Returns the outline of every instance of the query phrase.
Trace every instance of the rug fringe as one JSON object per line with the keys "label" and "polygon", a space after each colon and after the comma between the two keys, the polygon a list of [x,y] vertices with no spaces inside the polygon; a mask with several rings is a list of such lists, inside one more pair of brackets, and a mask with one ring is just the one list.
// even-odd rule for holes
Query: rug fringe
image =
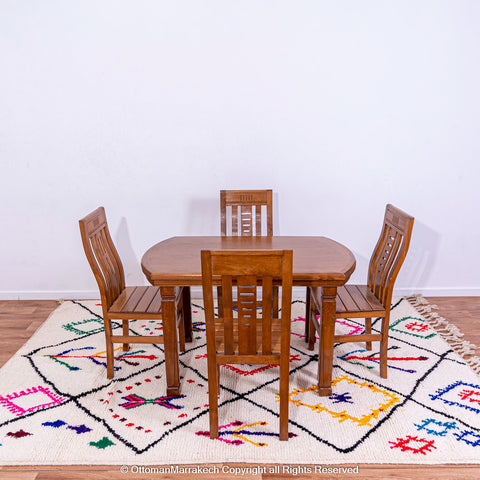
{"label": "rug fringe", "polygon": [[[443,338],[447,340],[452,349],[467,363],[476,374],[480,374],[480,357],[475,355],[476,351],[479,347],[467,340],[461,339],[464,335],[457,326],[452,324],[433,310],[439,306],[431,304],[420,294],[410,295],[405,297],[407,301],[415,307],[418,312],[422,314],[424,318],[428,321]],[[467,358],[468,355],[474,355]]]}

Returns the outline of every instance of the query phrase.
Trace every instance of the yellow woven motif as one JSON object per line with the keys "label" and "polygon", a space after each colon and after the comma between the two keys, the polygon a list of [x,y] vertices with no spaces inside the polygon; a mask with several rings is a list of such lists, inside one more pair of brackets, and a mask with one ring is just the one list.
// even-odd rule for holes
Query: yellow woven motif
{"label": "yellow woven motif", "polygon": [[339,411],[335,411],[329,408],[320,402],[314,405],[304,403],[298,399],[293,398],[298,395],[303,399],[305,393],[310,391],[318,395],[318,385],[313,385],[306,389],[295,389],[290,392],[289,397],[289,401],[299,407],[303,406],[308,408],[317,413],[325,412],[331,415],[333,419],[337,419],[340,423],[348,420],[354,423],[358,426],[371,426],[371,420],[376,419],[383,413],[384,413],[395,404],[400,402],[400,398],[396,395],[388,392],[371,383],[358,381],[343,374],[332,381],[332,386],[336,386],[342,382],[352,385],[355,385],[361,389],[366,388],[372,392],[380,394],[386,402],[381,403],[375,408],[369,408],[369,412],[358,417],[351,415],[345,410]]}

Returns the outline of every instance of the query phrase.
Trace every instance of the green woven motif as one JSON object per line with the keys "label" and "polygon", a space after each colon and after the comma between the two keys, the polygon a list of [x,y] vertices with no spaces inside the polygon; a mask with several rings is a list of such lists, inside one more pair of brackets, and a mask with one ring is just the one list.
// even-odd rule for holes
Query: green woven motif
{"label": "green woven motif", "polygon": [[434,337],[436,334],[433,329],[426,321],[421,318],[409,316],[395,320],[395,322],[390,325],[389,330],[409,335],[420,338],[427,339]]}
{"label": "green woven motif", "polygon": [[[78,335],[82,335],[96,333],[100,332],[104,330],[103,320],[96,318],[90,318],[92,319],[87,319],[62,325],[65,330],[72,332]],[[120,326],[117,322],[112,322],[112,328],[117,328]],[[92,326],[92,321],[94,327],[97,323],[99,327],[93,328],[88,328]],[[80,328],[83,326],[84,328]]]}

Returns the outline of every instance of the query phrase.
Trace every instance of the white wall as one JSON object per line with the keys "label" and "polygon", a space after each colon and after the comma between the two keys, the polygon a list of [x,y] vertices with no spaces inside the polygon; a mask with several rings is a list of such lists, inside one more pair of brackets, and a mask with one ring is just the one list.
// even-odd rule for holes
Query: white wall
{"label": "white wall", "polygon": [[106,206],[110,227],[124,261],[129,283],[144,282],[139,263],[143,252],[154,243],[173,235],[219,234],[218,191],[223,188],[273,188],[275,195],[276,234],[327,235],[347,245],[358,258],[354,281],[364,281],[369,256],[378,235],[385,204],[391,202],[417,217],[411,250],[397,283],[399,293],[480,295],[479,217],[480,97],[480,3],[474,0],[310,1],[253,0],[231,1],[110,0],[56,1],[1,0],[0,7],[0,298],[67,298],[98,295],[81,246],[77,220],[99,205]]}

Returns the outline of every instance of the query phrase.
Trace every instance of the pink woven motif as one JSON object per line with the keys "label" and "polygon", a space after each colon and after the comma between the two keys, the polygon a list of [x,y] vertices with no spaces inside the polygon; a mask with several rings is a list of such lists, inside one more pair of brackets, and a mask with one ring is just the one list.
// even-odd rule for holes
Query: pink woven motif
{"label": "pink woven motif", "polygon": [[32,387],[22,391],[9,394],[5,396],[0,395],[0,404],[6,408],[12,413],[18,416],[33,412],[37,410],[48,408],[62,403],[65,399],[53,393],[46,387],[39,386],[37,387]]}

